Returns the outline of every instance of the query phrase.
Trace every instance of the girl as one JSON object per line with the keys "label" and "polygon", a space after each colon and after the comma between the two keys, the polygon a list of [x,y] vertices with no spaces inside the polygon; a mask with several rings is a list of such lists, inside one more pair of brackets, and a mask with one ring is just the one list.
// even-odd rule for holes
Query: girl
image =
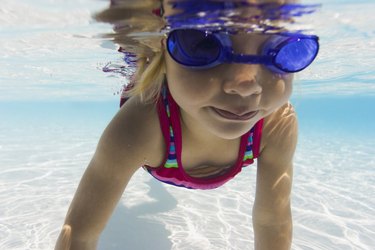
{"label": "girl", "polygon": [[[160,51],[147,56],[147,61],[140,59],[134,88],[129,92],[131,96],[106,128],[99,142],[95,153],[84,174],[70,207],[55,249],[95,249],[99,236],[133,174],[142,167],[158,180],[183,188],[196,189],[210,189],[219,187],[237,175],[242,168],[250,164],[257,158],[257,177],[255,201],[253,208],[253,220],[255,249],[290,249],[292,236],[292,223],[290,201],[292,178],[292,161],[297,141],[297,118],[292,106],[288,101],[292,91],[293,74],[307,67],[314,59],[318,51],[318,40],[316,36],[286,33],[276,35],[242,34],[231,35],[222,31],[210,31],[194,29],[172,29],[162,41]],[[166,16],[172,11],[164,4]]]}

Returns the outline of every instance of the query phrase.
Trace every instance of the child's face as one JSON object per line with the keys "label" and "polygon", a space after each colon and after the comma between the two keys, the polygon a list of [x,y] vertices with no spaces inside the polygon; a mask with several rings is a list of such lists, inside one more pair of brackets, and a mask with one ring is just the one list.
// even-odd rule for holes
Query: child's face
{"label": "child's face", "polygon": [[[190,121],[196,125],[201,125],[210,131],[219,136],[226,139],[235,138],[246,132],[260,119],[268,115],[287,102],[291,94],[292,88],[292,74],[278,75],[267,69],[265,66],[257,64],[222,64],[209,69],[200,70],[187,68],[175,62],[166,51],[166,74],[170,91],[175,100],[180,107],[184,122]],[[243,34],[232,37],[232,42],[235,52],[249,54],[257,54],[257,52],[267,37],[263,35]],[[226,111],[239,115],[238,119],[228,119],[217,113],[218,109]],[[248,119],[252,115],[247,113],[255,111],[254,116]]]}
{"label": "child's face", "polygon": [[[191,69],[183,66],[174,61],[166,51],[166,73],[170,92],[180,108],[183,122],[190,128],[195,127],[204,131],[209,131],[217,136],[227,139],[232,139],[237,138],[248,131],[258,120],[270,114],[288,101],[292,90],[292,84],[293,74],[288,74],[280,75],[272,72],[262,65],[258,64],[242,64],[236,63],[222,64],[209,69]],[[242,53],[250,55],[257,55],[263,44],[269,37],[268,35],[254,34],[239,34],[231,37],[232,46],[236,54]]]}

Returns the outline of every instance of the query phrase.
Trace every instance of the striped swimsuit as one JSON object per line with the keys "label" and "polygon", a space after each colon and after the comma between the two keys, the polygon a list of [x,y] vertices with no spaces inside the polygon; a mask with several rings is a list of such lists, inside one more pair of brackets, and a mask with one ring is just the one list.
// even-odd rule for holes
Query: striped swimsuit
{"label": "striped swimsuit", "polygon": [[182,142],[179,106],[175,103],[166,86],[165,88],[164,86],[162,94],[158,102],[157,101],[159,119],[167,150],[164,162],[161,166],[157,167],[143,166],[153,177],[165,183],[174,185],[179,187],[183,187],[191,189],[213,189],[222,185],[231,179],[239,173],[243,167],[253,163],[254,159],[258,156],[259,152],[261,133],[262,131],[263,119],[257,122],[253,128],[241,137],[240,143],[239,156],[235,164],[225,173],[221,175],[213,177],[194,177],[190,176],[185,172],[181,162]]}

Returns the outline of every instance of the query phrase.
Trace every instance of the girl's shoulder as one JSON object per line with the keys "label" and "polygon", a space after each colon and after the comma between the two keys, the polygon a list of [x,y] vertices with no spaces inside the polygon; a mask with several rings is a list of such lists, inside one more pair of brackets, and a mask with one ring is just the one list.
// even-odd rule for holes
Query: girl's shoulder
{"label": "girl's shoulder", "polygon": [[261,148],[261,152],[265,151],[272,152],[270,155],[283,157],[292,156],[294,153],[297,141],[298,133],[298,125],[297,116],[292,104],[288,102],[272,113],[264,118],[264,123],[262,133]]}
{"label": "girl's shoulder", "polygon": [[141,102],[139,97],[135,96],[126,101],[126,102],[121,108],[109,124],[104,132],[102,137],[108,138],[108,147],[113,149],[113,152],[117,152],[117,154],[122,154],[142,161],[141,164],[154,165],[159,165],[164,158],[165,147],[163,136],[160,127],[159,119],[157,111],[157,106],[153,103],[145,103]]}

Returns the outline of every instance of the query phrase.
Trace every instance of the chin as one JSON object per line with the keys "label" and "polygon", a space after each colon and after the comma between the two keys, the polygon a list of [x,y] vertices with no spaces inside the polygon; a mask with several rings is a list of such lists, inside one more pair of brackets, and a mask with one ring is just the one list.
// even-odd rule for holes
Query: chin
{"label": "chin", "polygon": [[261,112],[255,116],[250,118],[249,120],[245,120],[229,119],[217,114],[210,109],[209,109],[200,120],[204,123],[202,125],[207,128],[210,133],[220,138],[230,140],[237,139],[248,132],[258,121],[263,116],[263,112]]}
{"label": "chin", "polygon": [[255,124],[256,123],[244,123],[240,124],[236,123],[238,124],[229,124],[221,126],[211,126],[210,128],[210,132],[218,137],[223,138],[221,139],[231,140],[240,138],[240,137],[248,132]]}

